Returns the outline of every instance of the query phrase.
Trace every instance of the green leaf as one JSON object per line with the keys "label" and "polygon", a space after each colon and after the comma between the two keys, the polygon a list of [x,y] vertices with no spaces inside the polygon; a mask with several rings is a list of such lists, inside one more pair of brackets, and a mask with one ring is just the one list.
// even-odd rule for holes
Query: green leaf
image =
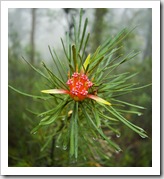
{"label": "green leaf", "polygon": [[[121,47],[120,47],[113,49],[110,53],[110,49],[108,48],[107,48],[103,50],[96,56],[94,61],[100,61],[98,60],[105,56],[107,60],[107,57],[111,55],[119,50],[120,50]],[[108,66],[110,64],[109,62]],[[99,50],[100,50],[100,49],[99,48]]]}
{"label": "green leaf", "polygon": [[23,92],[9,85],[7,86],[16,92],[20,94],[25,96],[30,97],[37,99],[41,99],[46,100],[52,98],[52,97],[38,96],[26,93]]}
{"label": "green leaf", "polygon": [[44,116],[46,117],[43,117],[39,124],[39,126],[49,125],[56,121],[56,120],[60,118],[60,114],[64,108],[69,102],[68,100],[67,102],[67,97],[63,102],[59,103],[56,107],[52,109],[39,114],[40,117]]}
{"label": "green leaf", "polygon": [[69,142],[69,131],[68,129],[63,139],[63,149],[66,150],[68,146]]}
{"label": "green leaf", "polygon": [[61,40],[64,52],[66,57],[69,62],[70,60],[66,51],[66,50],[62,37]]}
{"label": "green leaf", "polygon": [[[79,53],[82,47],[85,35],[86,31],[86,28],[88,23],[88,19],[86,17],[83,30],[81,39],[79,49],[80,50],[78,51]],[[89,38],[89,35],[88,35],[86,40],[85,43],[83,53],[84,54],[85,49],[87,42]],[[83,54],[82,57],[83,59]]]}
{"label": "green leaf", "polygon": [[132,28],[134,29],[129,30],[126,28],[122,29],[118,34],[113,37],[115,38],[110,38],[105,41],[102,46],[102,49],[105,49],[103,48],[108,47],[110,49],[114,48],[116,46],[121,42],[124,40],[122,39],[124,39],[137,27]]}
{"label": "green leaf", "polygon": [[75,142],[74,138],[75,134],[74,123],[74,112],[75,112],[74,110],[71,118],[70,127],[70,157],[72,157],[74,155],[75,151]]}
{"label": "green leaf", "polygon": [[110,105],[110,109],[105,106],[104,106],[107,110],[108,111],[113,115],[116,117],[123,123],[128,127],[137,133],[141,136],[144,137],[149,137],[144,133],[145,131],[143,129],[135,125],[129,121],[127,120],[122,116],[111,106]]}
{"label": "green leaf", "polygon": [[97,62],[92,65],[88,71],[88,73],[94,72],[93,71],[94,69],[98,67],[98,66],[102,61],[104,58],[104,56],[102,56]]}
{"label": "green leaf", "polygon": [[26,58],[22,57],[23,59],[31,68],[42,76],[49,81],[49,78],[43,73],[38,69],[36,68],[30,63],[26,60],[24,59]]}
{"label": "green leaf", "polygon": [[61,69],[62,67],[62,73],[65,73],[65,76],[67,76],[67,73],[68,69],[66,68],[66,64],[61,61],[63,60],[59,59],[59,58],[54,48],[53,51],[54,55],[55,54],[56,59],[57,59],[59,64],[60,64]]}
{"label": "green leaf", "polygon": [[92,57],[91,56],[91,60],[93,63],[95,59],[99,52],[101,48],[101,46],[99,46],[96,50]]}
{"label": "green leaf", "polygon": [[110,62],[114,62],[117,58],[114,58],[112,61],[113,54],[119,50],[120,50],[121,46],[120,48],[116,48],[112,49],[111,53],[110,53],[106,56],[108,57],[105,64],[106,67],[112,63]]}
{"label": "green leaf", "polygon": [[73,113],[71,118],[70,129],[70,157],[75,156],[76,160],[78,156],[78,102],[75,102],[74,104],[74,108]]}
{"label": "green leaf", "polygon": [[112,131],[119,136],[120,136],[120,132],[116,129],[109,125],[108,124],[106,121],[103,121],[106,127],[107,127]]}
{"label": "green leaf", "polygon": [[[56,61],[52,53],[50,46],[48,46],[51,56],[55,64],[55,66],[56,66],[61,78],[62,78],[62,79],[64,82],[64,78],[62,74]],[[59,64],[60,64],[60,63],[59,62]]]}
{"label": "green leaf", "polygon": [[85,107],[84,108],[84,105],[82,109],[83,113],[93,126],[98,132],[111,146],[120,151],[121,150],[119,146],[113,142],[106,136],[104,134],[102,131],[102,130],[99,129],[93,121],[87,111]]}
{"label": "green leaf", "polygon": [[78,34],[77,25],[75,19],[75,18],[76,17],[72,16],[74,27],[74,35],[75,45],[78,51],[79,46],[78,39]]}
{"label": "green leaf", "polygon": [[73,58],[74,66],[74,70],[75,72],[78,64],[77,63],[76,49],[75,45],[72,46]]}
{"label": "green leaf", "polygon": [[44,62],[42,62],[43,65],[47,71],[49,75],[54,82],[54,84],[58,86],[58,88],[62,88],[63,86],[67,89],[68,89],[67,85],[59,78],[46,66]]}
{"label": "green leaf", "polygon": [[39,125],[41,126],[48,125],[52,124],[54,121],[55,123],[55,121],[59,116],[61,112],[63,109],[61,108],[57,111],[55,112],[57,113],[52,114],[47,120],[41,121],[40,121]]}
{"label": "green leaf", "polygon": [[69,32],[66,32],[66,39],[67,51],[69,62],[70,64],[71,60],[71,48],[70,39]]}
{"label": "green leaf", "polygon": [[[80,9],[80,16],[79,20],[78,33],[78,43],[80,41],[80,37],[81,27],[82,17],[83,13],[83,9]],[[79,50],[80,52],[80,49]]]}
{"label": "green leaf", "polygon": [[92,114],[94,114],[96,122],[98,129],[101,125],[101,123],[97,109],[96,109],[94,105],[94,111],[93,109],[94,113]]}
{"label": "green leaf", "polygon": [[86,74],[85,68],[83,64],[82,57],[81,58],[80,54],[78,54],[79,60],[80,58],[80,62],[79,69],[77,70],[84,72]]}
{"label": "green leaf", "polygon": [[143,88],[151,86],[153,84],[148,84],[146,85],[134,88],[126,89],[132,91],[134,90],[143,89]]}
{"label": "green leaf", "polygon": [[126,56],[119,62],[105,69],[107,70],[111,68],[113,68],[104,76],[106,77],[114,70],[120,66],[122,64],[130,60],[140,53],[141,52],[138,52],[134,54],[131,54],[134,52],[131,52]]}
{"label": "green leaf", "polygon": [[90,36],[89,32],[88,34],[85,41],[83,50],[82,55],[82,60],[84,58],[85,52],[86,47]]}
{"label": "green leaf", "polygon": [[137,111],[127,110],[117,109],[118,112],[123,113],[136,114],[139,116],[143,114],[142,113]]}
{"label": "green leaf", "polygon": [[72,65],[70,64],[69,63],[70,72],[74,73],[75,71]]}
{"label": "green leaf", "polygon": [[37,125],[36,127],[31,130],[31,134],[36,134],[39,129],[41,126]]}
{"label": "green leaf", "polygon": [[99,115],[103,118],[113,121],[116,121],[117,123],[118,120],[114,118],[108,116],[99,111]]}
{"label": "green leaf", "polygon": [[74,125],[75,129],[75,157],[77,160],[78,156],[78,102],[76,102],[75,106],[76,104],[75,109],[75,115],[74,122],[75,124],[74,123],[75,127]]}
{"label": "green leaf", "polygon": [[137,108],[144,109],[146,109],[144,107],[137,105],[132,104],[124,101],[114,99],[113,97],[111,100],[117,102],[130,106]]}
{"label": "green leaf", "polygon": [[[60,108],[64,108],[64,106],[65,106],[71,101],[66,100],[68,99],[68,97],[64,99],[63,100],[63,101],[58,104],[58,105],[47,111],[43,112],[38,115],[38,117],[49,116],[53,114],[56,114],[54,113],[60,109]],[[43,118],[41,121],[45,121],[46,119]]]}
{"label": "green leaf", "polygon": [[61,147],[62,139],[61,140],[63,133],[60,131],[59,135],[57,136],[56,140],[55,144],[56,142],[56,147],[59,148]]}
{"label": "green leaf", "polygon": [[44,150],[52,140],[53,136],[49,136],[45,143],[40,150],[42,153]]}

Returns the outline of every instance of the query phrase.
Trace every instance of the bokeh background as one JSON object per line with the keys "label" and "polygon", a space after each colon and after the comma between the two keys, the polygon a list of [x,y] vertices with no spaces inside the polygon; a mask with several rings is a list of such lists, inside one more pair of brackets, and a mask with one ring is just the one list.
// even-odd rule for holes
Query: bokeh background
{"label": "bokeh background", "polygon": [[[42,78],[28,66],[21,57],[23,57],[37,68],[41,68],[41,61],[44,61],[51,66],[52,60],[48,49],[48,45],[55,48],[59,56],[64,58],[60,37],[64,38],[67,31],[73,36],[73,22],[72,17],[78,17],[79,9],[31,9],[9,9],[8,14],[8,62],[9,84],[24,92],[35,94],[39,94],[42,87]],[[136,27],[126,39],[123,43],[123,48],[117,53],[125,53],[133,50],[142,52],[133,60],[128,62],[121,67],[117,69],[117,73],[127,71],[140,73],[132,79],[141,85],[150,84],[152,79],[152,13],[151,9],[137,9],[133,8],[119,9],[100,9],[84,9],[84,20],[87,16],[89,20],[87,31],[90,32],[90,39],[89,44],[86,50],[89,53],[93,53],[100,44],[109,36],[113,36],[125,27]],[[48,166],[48,162],[52,156],[49,150],[39,151],[43,144],[41,134],[33,135],[29,133],[38,122],[35,116],[35,112],[44,110],[45,106],[40,101],[40,104],[36,103],[33,99],[23,96],[9,89],[9,96],[8,107],[9,111],[8,126],[8,165],[11,166],[21,167]],[[150,86],[121,97],[119,99],[132,103],[146,107],[141,116],[134,116],[127,114],[126,118],[146,130],[149,138],[144,139],[139,136],[123,125],[117,126],[121,132],[121,136],[112,139],[119,144],[123,152],[112,154],[110,161],[88,162],[76,166],[102,166],[125,167],[150,167],[152,163],[152,97],[151,85]],[[55,155],[58,155],[58,161],[55,162],[54,166],[67,166],[65,163],[65,155],[59,149],[55,149]]]}

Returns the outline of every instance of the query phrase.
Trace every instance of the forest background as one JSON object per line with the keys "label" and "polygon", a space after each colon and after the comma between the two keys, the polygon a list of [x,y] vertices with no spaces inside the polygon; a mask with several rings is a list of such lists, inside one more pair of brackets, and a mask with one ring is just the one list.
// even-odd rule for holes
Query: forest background
{"label": "forest background", "polygon": [[[55,48],[59,55],[64,58],[60,38],[65,36],[67,30],[71,35],[73,31],[73,25],[72,16],[77,17],[80,9],[9,9],[9,22],[8,26],[9,32],[9,45],[8,49],[9,61],[9,84],[24,92],[33,93],[37,93],[40,88],[40,77],[22,60],[21,55],[32,64],[39,68],[41,67],[41,61],[43,60],[51,66],[52,60],[48,49],[48,45]],[[84,16],[89,18],[88,30],[91,34],[91,39],[87,48],[88,52],[94,52],[97,47],[108,37],[117,34],[123,27],[137,27],[128,37],[124,43],[124,52],[130,49],[141,52],[135,59],[127,63],[117,70],[123,71],[138,72],[140,73],[133,79],[143,85],[151,83],[152,77],[152,13],[151,9],[102,9],[84,9]],[[29,98],[16,93],[9,89],[9,102],[8,100],[9,116],[8,122],[9,136],[8,140],[9,148],[9,166],[15,166],[20,167],[29,166],[47,166],[48,162],[51,158],[50,151],[39,152],[42,144],[40,135],[31,135],[30,131],[35,126],[36,122],[34,115],[29,112],[30,109],[42,110],[42,105],[38,106]],[[103,166],[126,167],[148,167],[152,165],[152,143],[151,139],[152,133],[152,110],[151,87],[147,87],[121,97],[121,99],[136,104],[146,107],[141,116],[132,117],[130,113],[125,117],[132,121],[147,131],[149,138],[143,139],[123,126],[119,126],[122,135],[118,138],[114,136],[114,140],[123,148],[123,152],[114,154],[109,162],[100,161],[99,163],[94,162],[78,164],[80,166]],[[64,159],[60,162],[56,161],[55,166],[65,166]],[[61,152],[57,148],[55,151],[56,155]],[[124,53],[120,51],[119,53]]]}

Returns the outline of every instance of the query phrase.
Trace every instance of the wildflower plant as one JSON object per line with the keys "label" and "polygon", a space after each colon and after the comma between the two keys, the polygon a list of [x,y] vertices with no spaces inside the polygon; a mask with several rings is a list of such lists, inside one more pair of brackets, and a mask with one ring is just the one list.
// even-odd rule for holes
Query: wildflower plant
{"label": "wildflower plant", "polygon": [[[128,35],[132,31],[126,28],[121,31],[114,37],[107,38],[104,43],[99,46],[94,53],[90,53],[86,55],[86,50],[90,34],[86,33],[88,19],[85,20],[84,25],[82,25],[82,11],[81,9],[78,25],[74,19],[74,40],[72,43],[68,33],[66,36],[66,44],[62,38],[61,41],[66,61],[59,57],[54,49],[48,47],[57,71],[53,72],[43,61],[42,64],[46,72],[46,73],[36,68],[31,64],[27,63],[46,80],[45,88],[40,90],[42,95],[37,96],[24,93],[10,86],[14,90],[24,95],[45,101],[51,101],[51,107],[46,111],[37,114],[41,119],[38,125],[32,130],[32,134],[38,132],[44,128],[46,137],[45,143],[40,150],[44,150],[53,139],[55,142],[55,146],[61,148],[59,149],[68,151],[70,160],[77,160],[79,155],[84,152],[83,159],[89,158],[94,159],[100,157],[108,159],[113,151],[121,151],[121,149],[111,138],[111,133],[114,133],[120,137],[120,133],[115,126],[120,122],[144,138],[147,137],[146,132],[141,128],[131,122],[124,117],[126,113],[138,114],[138,115],[142,114],[139,110],[145,109],[143,107],[123,101],[119,100],[119,96],[126,95],[134,90],[142,88],[143,87],[136,87],[136,84],[128,81],[138,73],[130,74],[126,72],[118,74],[113,74],[114,70],[124,63],[134,58],[139,53],[131,52],[126,55],[119,54],[120,44]],[[126,110],[127,106],[137,110]],[[87,150],[82,151],[81,146]],[[104,149],[103,145],[108,146]],[[106,133],[107,129],[110,133]],[[104,150],[108,150],[105,153]]]}

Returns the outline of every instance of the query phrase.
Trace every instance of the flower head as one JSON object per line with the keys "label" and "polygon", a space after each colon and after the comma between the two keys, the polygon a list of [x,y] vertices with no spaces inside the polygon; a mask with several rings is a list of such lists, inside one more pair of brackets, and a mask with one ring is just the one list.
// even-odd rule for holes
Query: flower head
{"label": "flower head", "polygon": [[89,87],[90,89],[93,85],[93,83],[88,79],[87,75],[86,75],[82,73],[75,72],[71,75],[73,76],[68,80],[66,84],[69,86],[70,91],[69,93],[72,98],[77,101],[81,101],[85,99],[86,98],[87,98]]}
{"label": "flower head", "polygon": [[76,101],[81,101],[85,99],[85,98],[89,98],[94,100],[100,103],[108,105],[112,105],[109,102],[97,96],[92,94],[94,92],[89,93],[89,89],[93,86],[93,82],[89,80],[87,75],[86,75],[82,69],[80,73],[76,72],[73,73],[71,77],[71,79],[70,77],[66,83],[69,87],[69,90],[61,89],[55,89],[43,90],[40,92],[51,94],[69,94],[72,99]]}

